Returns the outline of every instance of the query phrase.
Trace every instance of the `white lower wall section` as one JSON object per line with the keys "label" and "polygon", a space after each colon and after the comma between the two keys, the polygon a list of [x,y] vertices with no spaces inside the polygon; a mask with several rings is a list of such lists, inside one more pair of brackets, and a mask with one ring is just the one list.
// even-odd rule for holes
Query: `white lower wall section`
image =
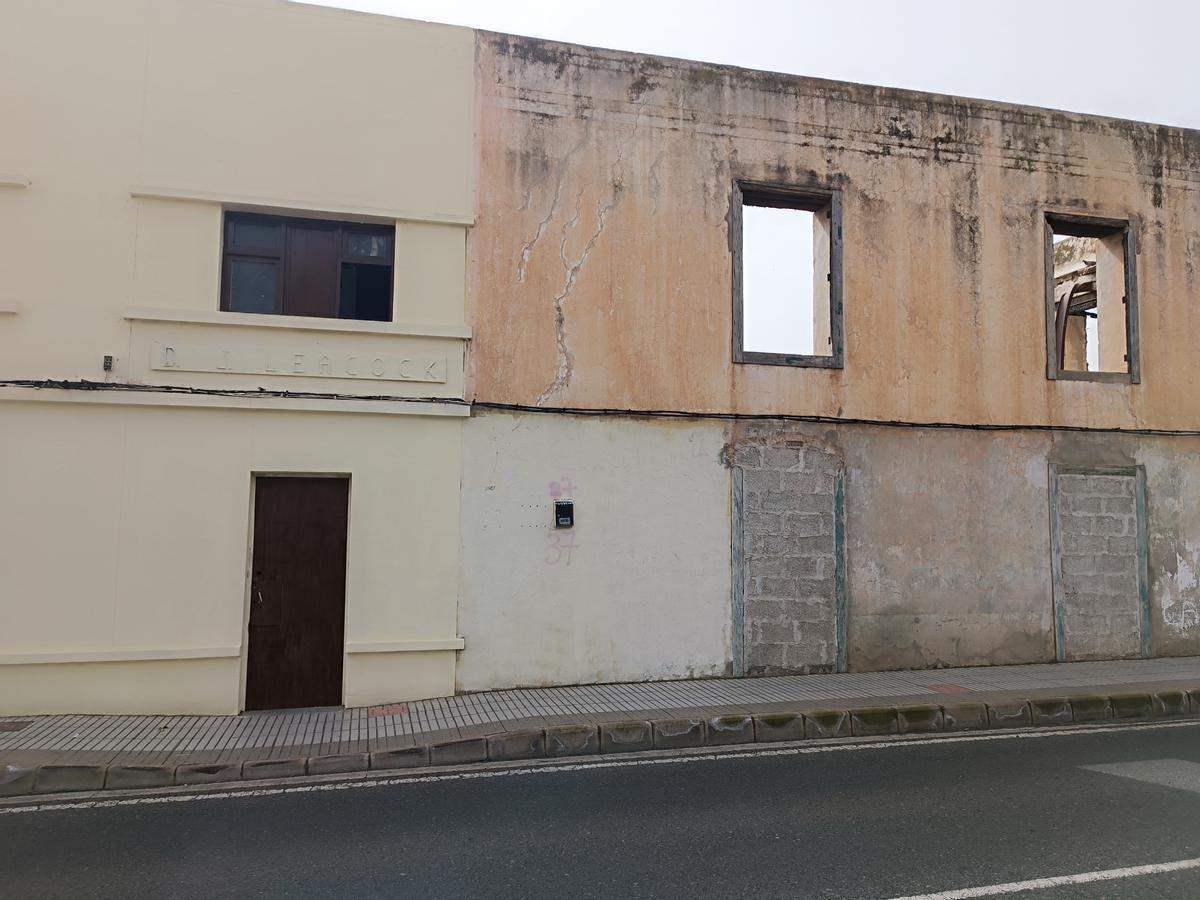
{"label": "white lower wall section", "polygon": [[[724,675],[730,655],[730,490],[728,469],[720,462],[726,434],[721,424],[609,417],[578,418],[556,414],[510,414],[479,411],[465,425],[459,632],[467,639],[456,670],[459,690]],[[553,528],[553,501],[557,495],[575,500],[576,526],[570,530]]]}

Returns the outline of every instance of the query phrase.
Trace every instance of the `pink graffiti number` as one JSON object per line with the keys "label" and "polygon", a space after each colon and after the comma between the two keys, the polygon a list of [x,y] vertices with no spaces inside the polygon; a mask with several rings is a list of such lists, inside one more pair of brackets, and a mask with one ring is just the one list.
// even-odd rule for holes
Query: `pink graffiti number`
{"label": "pink graffiti number", "polygon": [[547,535],[545,563],[549,565],[556,565],[560,563],[570,566],[572,551],[578,547],[574,532],[566,532],[564,533],[554,533]]}

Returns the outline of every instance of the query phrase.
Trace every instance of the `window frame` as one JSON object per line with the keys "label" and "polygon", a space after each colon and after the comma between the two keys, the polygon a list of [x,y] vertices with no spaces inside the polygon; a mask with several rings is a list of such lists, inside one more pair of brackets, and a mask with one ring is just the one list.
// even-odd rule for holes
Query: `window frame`
{"label": "window frame", "polygon": [[[1135,223],[1132,218],[1112,218],[1046,209],[1043,214],[1045,286],[1044,297],[1047,362],[1047,379],[1054,380],[1141,384],[1138,284],[1136,271],[1137,247]],[[1055,226],[1059,227],[1059,234],[1086,237],[1105,237],[1121,232],[1124,257],[1125,324],[1127,369],[1123,372],[1065,370],[1058,365],[1058,340],[1056,324],[1054,245]]]}
{"label": "window frame", "polygon": [[[773,184],[743,180],[734,180],[730,210],[730,245],[732,257],[732,361],[737,364],[786,366],[796,368],[827,368],[840,369],[844,367],[843,311],[843,197],[841,189],[818,186]],[[799,210],[818,213],[828,208],[830,221],[829,279],[830,335],[831,354],[827,355],[809,354],[793,354],[745,350],[744,345],[743,261],[743,209],[745,205]]]}
{"label": "window frame", "polygon": [[[252,210],[226,208],[222,210],[221,273],[219,311],[247,315],[292,316],[330,321],[365,322],[395,322],[395,277],[396,229],[394,224],[257,212]],[[337,258],[335,275],[337,316],[312,316],[286,312],[285,308],[289,233],[291,227],[332,229],[336,234]],[[389,270],[388,288],[389,312],[387,319],[344,318],[340,315],[342,306],[341,290],[342,268],[346,263],[387,266]],[[274,309],[269,313],[251,313],[230,309],[231,259],[274,263],[276,270]],[[238,221],[282,226],[277,254],[264,247],[239,249],[233,239],[233,231]],[[347,235],[351,233],[386,235],[389,239],[389,252],[386,256],[368,257],[349,255],[346,250]]]}

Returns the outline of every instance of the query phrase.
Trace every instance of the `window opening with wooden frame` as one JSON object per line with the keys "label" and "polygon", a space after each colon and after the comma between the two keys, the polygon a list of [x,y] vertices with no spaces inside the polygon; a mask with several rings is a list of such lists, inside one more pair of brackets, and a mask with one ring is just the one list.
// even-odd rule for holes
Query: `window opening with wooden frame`
{"label": "window opening with wooden frame", "polygon": [[234,312],[391,322],[395,228],[389,226],[229,212],[225,213],[221,298],[221,310]]}
{"label": "window opening with wooden frame", "polygon": [[843,366],[842,293],[842,207],[840,191],[738,182],[734,187],[730,221],[733,258],[733,360],[737,363],[837,368]]}
{"label": "window opening with wooden frame", "polygon": [[1063,379],[1139,382],[1140,378],[1137,333],[1137,293],[1133,232],[1128,221],[1054,214],[1046,215],[1047,326],[1048,378]]}

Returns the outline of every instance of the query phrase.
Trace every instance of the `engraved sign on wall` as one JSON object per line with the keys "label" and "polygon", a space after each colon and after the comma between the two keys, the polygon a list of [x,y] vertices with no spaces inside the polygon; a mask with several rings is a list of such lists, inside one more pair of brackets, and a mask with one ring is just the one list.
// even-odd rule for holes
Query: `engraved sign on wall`
{"label": "engraved sign on wall", "polygon": [[302,351],[240,347],[234,348],[155,342],[152,348],[151,368],[155,370],[276,376],[324,377],[389,381],[408,381],[446,383],[446,357],[414,356],[393,353]]}

